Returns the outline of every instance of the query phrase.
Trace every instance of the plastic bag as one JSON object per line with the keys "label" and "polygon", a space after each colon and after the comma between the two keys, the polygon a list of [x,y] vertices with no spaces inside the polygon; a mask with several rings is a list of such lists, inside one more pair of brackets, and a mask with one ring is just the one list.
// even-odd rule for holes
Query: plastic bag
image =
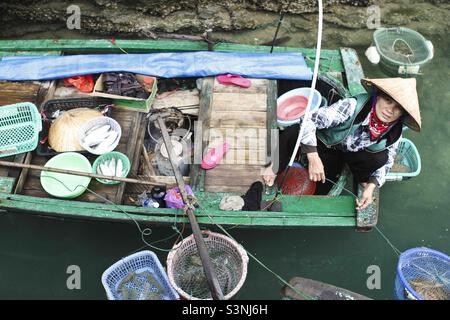
{"label": "plastic bag", "polygon": [[64,84],[70,86],[74,86],[80,91],[85,93],[89,93],[93,91],[94,87],[94,80],[92,75],[86,75],[82,76],[75,76],[67,78],[64,79]]}
{"label": "plastic bag", "polygon": [[[174,187],[174,188],[168,190],[164,198],[166,202],[166,206],[169,208],[175,208],[179,209],[184,207],[184,203],[179,189],[178,187]],[[194,194],[190,186],[186,184],[186,190],[187,194],[193,196]]]}

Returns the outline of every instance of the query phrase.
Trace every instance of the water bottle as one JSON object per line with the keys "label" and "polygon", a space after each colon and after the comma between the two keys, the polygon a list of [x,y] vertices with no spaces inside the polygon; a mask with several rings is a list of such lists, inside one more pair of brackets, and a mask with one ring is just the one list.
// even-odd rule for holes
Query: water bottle
{"label": "water bottle", "polygon": [[152,199],[158,203],[160,208],[164,208],[165,206],[165,202],[164,198],[166,194],[166,187],[162,186],[154,186],[151,191],[151,195]]}
{"label": "water bottle", "polygon": [[138,204],[143,207],[152,208],[159,208],[159,203],[150,197],[149,198],[146,192],[143,192],[142,194],[138,196]]}

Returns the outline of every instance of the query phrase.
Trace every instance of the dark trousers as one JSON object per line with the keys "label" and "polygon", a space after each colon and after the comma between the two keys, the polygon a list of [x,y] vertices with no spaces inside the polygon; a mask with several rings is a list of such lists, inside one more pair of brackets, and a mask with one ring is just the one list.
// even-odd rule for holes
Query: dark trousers
{"label": "dark trousers", "polygon": [[[336,182],[343,168],[344,164],[347,164],[351,171],[355,182],[367,182],[372,174],[379,168],[386,164],[388,159],[387,150],[382,151],[377,153],[373,153],[365,151],[353,152],[345,152],[332,149],[327,147],[317,138],[317,152],[323,163],[326,177],[334,182]],[[299,126],[295,125],[287,128],[280,133],[279,146],[279,174],[287,166],[290,156],[293,151],[299,131]],[[316,195],[327,195],[333,185],[331,182],[327,181],[324,183],[318,182],[316,185]]]}

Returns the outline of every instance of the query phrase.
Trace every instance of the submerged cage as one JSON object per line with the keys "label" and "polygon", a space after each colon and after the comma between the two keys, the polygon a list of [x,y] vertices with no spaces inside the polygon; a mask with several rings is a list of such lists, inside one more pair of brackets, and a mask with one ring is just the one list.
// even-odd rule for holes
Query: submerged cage
{"label": "submerged cage", "polygon": [[402,300],[450,300],[450,257],[440,252],[423,247],[424,248],[415,248],[408,250],[401,254],[397,267],[397,274],[395,282],[395,294],[397,299]]}
{"label": "submerged cage", "polygon": [[124,258],[114,264],[105,271],[102,276],[102,283],[106,292],[108,300],[175,300],[179,298],[178,294],[174,290],[170,285],[166,274],[160,262],[155,254],[149,250],[145,250],[131,255]]}
{"label": "submerged cage", "polygon": [[411,29],[400,27],[394,28],[381,28],[376,30],[373,35],[373,39],[376,46],[377,50],[381,57],[380,64],[381,69],[388,75],[393,76],[402,75],[406,76],[419,74],[421,67],[433,58],[433,48],[431,42],[427,40],[419,33]]}
{"label": "submerged cage", "polygon": [[[244,248],[234,240],[221,234],[208,231],[203,231],[204,240],[221,289],[225,300],[231,299],[240,289],[244,283],[247,275],[248,256]],[[169,254],[167,260],[167,269],[169,281],[182,298],[191,300],[210,299],[212,298],[200,258],[197,252],[197,248],[193,234],[175,246]]]}

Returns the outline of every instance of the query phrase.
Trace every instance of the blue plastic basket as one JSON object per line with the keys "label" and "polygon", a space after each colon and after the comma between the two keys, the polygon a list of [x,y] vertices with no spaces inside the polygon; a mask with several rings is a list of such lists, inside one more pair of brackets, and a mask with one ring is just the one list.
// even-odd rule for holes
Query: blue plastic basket
{"label": "blue plastic basket", "polygon": [[[159,283],[164,292],[160,295],[161,300],[176,300],[180,297],[170,284],[166,272],[155,254],[151,251],[145,250],[134,254],[124,258],[114,264],[105,271],[102,276],[102,282],[109,300],[124,300],[124,298],[118,290],[119,285],[124,278],[128,276],[130,272],[134,272],[139,273],[147,271],[151,273],[155,280],[159,282]],[[132,288],[142,293],[145,287],[145,282],[144,281],[141,286]],[[157,290],[157,288],[152,284],[151,285],[150,290]]]}
{"label": "blue plastic basket", "polygon": [[424,247],[420,248],[414,248],[401,253],[397,267],[397,273],[395,281],[395,295],[397,299],[402,300],[412,299],[413,300],[428,300],[413,288],[412,282],[423,280],[435,284],[440,287],[440,292],[450,297],[450,257],[440,252],[427,248]]}

